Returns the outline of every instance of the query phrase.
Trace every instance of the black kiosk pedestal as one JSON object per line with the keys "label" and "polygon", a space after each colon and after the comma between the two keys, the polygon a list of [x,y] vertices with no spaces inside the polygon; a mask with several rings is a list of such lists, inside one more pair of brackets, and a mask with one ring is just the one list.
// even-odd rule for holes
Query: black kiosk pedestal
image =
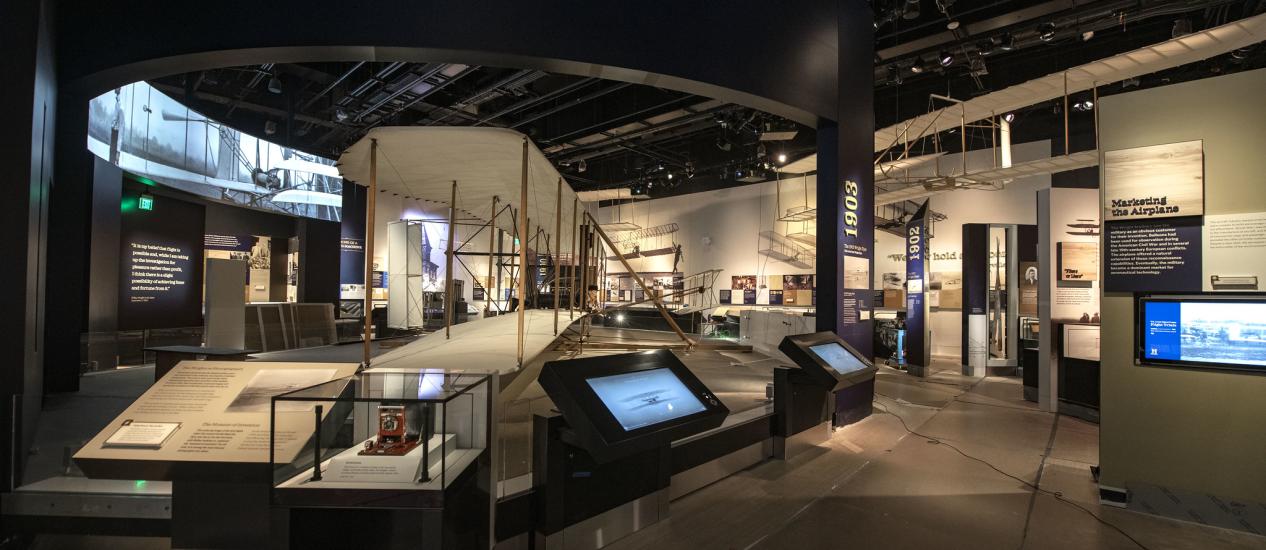
{"label": "black kiosk pedestal", "polygon": [[667,517],[668,489],[673,472],[671,442],[719,427],[730,411],[668,350],[657,351],[549,362],[544,365],[538,381],[561,413],[534,417],[534,485],[538,493],[536,530],[537,548],[563,548],[569,536],[592,541],[594,531],[607,543]]}
{"label": "black kiosk pedestal", "polygon": [[829,421],[831,426],[840,427],[859,421],[872,413],[876,367],[832,331],[785,337],[778,349],[797,364],[798,369],[778,369],[775,378],[787,380],[785,384],[775,384],[775,388],[785,388],[774,400],[780,412],[779,440],[776,444],[784,458],[795,454],[797,439],[821,439],[814,436],[819,426]]}

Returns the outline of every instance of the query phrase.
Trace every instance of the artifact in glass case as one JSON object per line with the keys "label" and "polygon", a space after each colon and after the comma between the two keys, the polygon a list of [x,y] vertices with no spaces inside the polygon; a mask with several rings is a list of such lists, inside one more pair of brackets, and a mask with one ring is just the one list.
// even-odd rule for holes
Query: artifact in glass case
{"label": "artifact in glass case", "polygon": [[378,432],[376,437],[370,439],[365,442],[365,449],[358,453],[363,456],[368,455],[403,456],[420,444],[419,433],[408,434],[406,428],[406,418],[404,406],[383,405],[378,407]]}

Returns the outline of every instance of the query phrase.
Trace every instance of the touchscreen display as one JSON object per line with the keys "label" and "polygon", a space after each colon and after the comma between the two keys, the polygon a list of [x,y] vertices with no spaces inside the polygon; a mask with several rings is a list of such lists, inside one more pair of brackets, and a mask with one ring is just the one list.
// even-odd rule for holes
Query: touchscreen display
{"label": "touchscreen display", "polygon": [[1221,302],[1215,301],[1151,301],[1143,303],[1142,336],[1142,352],[1145,359],[1185,362],[1223,364],[1229,366],[1249,366],[1266,368],[1266,303]]}
{"label": "touchscreen display", "polygon": [[588,384],[626,432],[705,411],[705,406],[668,367],[587,379]]}
{"label": "touchscreen display", "polygon": [[863,370],[869,367],[864,362],[857,358],[842,346],[837,343],[832,342],[823,344],[809,346],[810,351],[840,374],[849,374]]}

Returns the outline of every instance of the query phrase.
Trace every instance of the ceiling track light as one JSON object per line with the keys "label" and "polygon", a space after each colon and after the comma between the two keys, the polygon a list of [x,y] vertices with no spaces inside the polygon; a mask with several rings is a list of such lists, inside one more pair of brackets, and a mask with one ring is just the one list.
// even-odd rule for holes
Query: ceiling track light
{"label": "ceiling track light", "polygon": [[939,64],[943,67],[948,67],[953,64],[955,58],[953,54],[947,50],[942,50],[939,55]]}
{"label": "ceiling track light", "polygon": [[578,162],[577,167],[577,171],[581,173],[585,172],[587,169],[587,165],[586,160],[582,159]]}
{"label": "ceiling track light", "polygon": [[1015,41],[1014,36],[1009,33],[1004,33],[998,37],[998,47],[1003,51],[1011,51],[1015,49]]}
{"label": "ceiling track light", "polygon": [[1003,120],[1009,124],[1013,122],[1015,119],[1015,113],[1008,113],[1003,116]]}
{"label": "ceiling track light", "polygon": [[906,20],[915,20],[921,15],[920,6],[920,0],[906,0],[906,1],[902,10],[902,18]]}
{"label": "ceiling track light", "polygon": [[1037,30],[1039,35],[1039,39],[1044,42],[1051,42],[1055,37],[1057,28],[1054,22],[1046,22],[1039,25]]}
{"label": "ceiling track light", "polygon": [[268,91],[275,94],[279,94],[283,92],[281,80],[274,73],[269,80],[267,86]]}
{"label": "ceiling track light", "polygon": [[910,69],[913,74],[922,74],[925,70],[922,64],[921,60],[916,59],[913,65],[911,65]]}
{"label": "ceiling track light", "polygon": [[1192,23],[1190,19],[1182,18],[1174,21],[1171,33],[1172,38],[1177,38],[1192,33]]}

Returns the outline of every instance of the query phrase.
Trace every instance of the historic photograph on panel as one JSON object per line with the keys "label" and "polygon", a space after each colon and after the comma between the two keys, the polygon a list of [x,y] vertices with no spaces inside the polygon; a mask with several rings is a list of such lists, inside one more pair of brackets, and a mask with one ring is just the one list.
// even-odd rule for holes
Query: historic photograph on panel
{"label": "historic photograph on panel", "polygon": [[783,275],[783,289],[787,291],[804,290],[811,290],[813,285],[812,279],[812,275]]}
{"label": "historic photograph on panel", "polygon": [[853,289],[869,289],[871,284],[869,259],[845,255],[844,258],[844,288]]}
{"label": "historic photograph on panel", "polygon": [[[229,413],[248,412],[269,412],[272,396],[317,385],[330,381],[337,372],[337,369],[263,369],[258,371],[224,411]],[[278,404],[277,411],[296,411],[311,410],[315,402],[285,402]]]}
{"label": "historic photograph on panel", "polygon": [[1200,140],[1104,152],[1104,221],[1203,215],[1203,156],[1202,141]]}
{"label": "historic photograph on panel", "polygon": [[953,309],[961,309],[963,298],[963,278],[961,270],[954,272],[931,272],[929,282],[929,305],[933,307]]}
{"label": "historic photograph on panel", "polygon": [[1057,246],[1059,271],[1059,281],[1068,281],[1090,282],[1098,280],[1099,262],[1099,249],[1097,243],[1089,242],[1059,242]]}
{"label": "historic photograph on panel", "polygon": [[757,287],[757,277],[754,275],[740,275],[738,276],[732,276],[732,284],[731,288],[737,290],[755,290]]}

